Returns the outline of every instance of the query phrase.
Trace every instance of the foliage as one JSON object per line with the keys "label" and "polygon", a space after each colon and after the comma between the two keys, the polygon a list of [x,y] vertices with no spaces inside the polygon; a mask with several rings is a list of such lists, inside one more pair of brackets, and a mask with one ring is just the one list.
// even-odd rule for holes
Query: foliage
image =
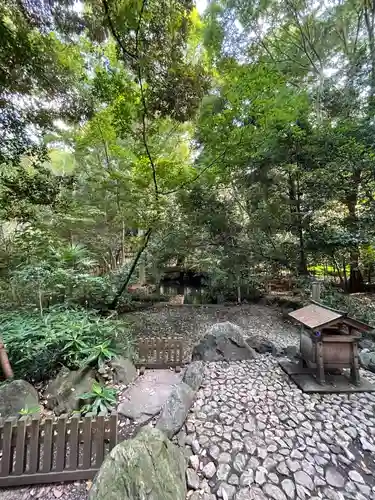
{"label": "foliage", "polygon": [[[106,346],[116,341],[117,337],[121,337],[121,343],[127,347],[128,354],[131,354],[132,348],[131,338],[127,333],[123,322],[104,319],[84,310],[60,309],[55,309],[42,316],[36,313],[21,311],[17,313],[3,313],[0,318],[0,322],[3,339],[7,350],[10,362],[17,377],[32,381],[44,380],[51,377],[63,364],[70,369],[77,369],[86,361],[94,362],[113,352],[106,347],[100,350],[98,346]],[[111,339],[107,343],[106,339]]]}
{"label": "foliage", "polygon": [[89,402],[82,407],[81,406],[80,412],[84,414],[87,413],[93,413],[96,415],[100,413],[108,414],[116,405],[116,397],[117,391],[113,388],[101,385],[95,381],[90,392],[78,395],[78,399],[83,400],[88,400]]}
{"label": "foliage", "polygon": [[19,411],[19,415],[22,416],[28,416],[32,415],[37,414],[39,413],[41,409],[40,406],[37,406],[33,407],[27,407],[23,408]]}

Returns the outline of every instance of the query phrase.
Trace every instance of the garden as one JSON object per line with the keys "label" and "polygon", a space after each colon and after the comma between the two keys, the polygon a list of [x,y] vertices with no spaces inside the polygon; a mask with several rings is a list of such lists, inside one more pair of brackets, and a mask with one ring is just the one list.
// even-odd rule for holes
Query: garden
{"label": "garden", "polygon": [[[287,314],[310,301],[312,282],[320,282],[322,303],[375,327],[375,122],[375,9],[371,2],[339,1],[317,3],[309,1],[262,2],[250,6],[241,0],[49,0],[5,0],[0,6],[0,331],[14,377],[0,382],[0,416],[23,417],[30,423],[36,415],[56,423],[60,415],[110,417],[123,402],[124,394],[139,374],[139,345],[148,339],[173,340],[183,344],[183,365],[189,362],[194,348],[215,324],[229,322],[241,328],[247,338],[256,337],[280,350],[296,344],[296,332]],[[375,372],[375,344],[370,333],[362,345],[361,364]],[[261,373],[274,362],[262,360],[248,377],[242,370],[242,387],[251,382],[262,394]],[[136,432],[126,417],[118,423],[124,437]],[[215,388],[215,370],[205,372],[207,385]],[[218,377],[231,384],[231,374],[218,369]],[[214,408],[216,401],[203,392],[200,396]],[[268,380],[277,387],[279,374]],[[12,405],[6,400],[17,393]]]}

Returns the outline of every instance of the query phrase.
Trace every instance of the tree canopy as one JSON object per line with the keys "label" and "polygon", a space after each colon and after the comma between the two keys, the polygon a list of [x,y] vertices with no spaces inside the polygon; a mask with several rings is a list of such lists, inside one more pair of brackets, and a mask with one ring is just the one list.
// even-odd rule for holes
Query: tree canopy
{"label": "tree canopy", "polygon": [[261,274],[287,272],[302,277],[323,267],[337,277],[346,291],[357,292],[372,284],[375,260],[374,239],[375,145],[375,0],[312,1],[308,0],[270,0],[251,2],[244,0],[214,0],[200,13],[192,0],[83,0],[79,1],[5,0],[0,7],[0,216],[2,220],[1,255],[2,293],[20,304],[33,295],[41,308],[50,300],[95,301],[116,307],[130,282],[140,280],[144,268],[153,280],[173,260],[188,269],[207,274],[221,286],[231,291]]}

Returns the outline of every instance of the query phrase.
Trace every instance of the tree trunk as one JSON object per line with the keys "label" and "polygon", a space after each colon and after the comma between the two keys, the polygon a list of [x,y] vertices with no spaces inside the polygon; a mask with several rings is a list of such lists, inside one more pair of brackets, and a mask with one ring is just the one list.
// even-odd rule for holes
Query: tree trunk
{"label": "tree trunk", "polygon": [[152,228],[149,228],[146,232],[144,236],[143,242],[136,255],[123,283],[116,294],[114,299],[110,305],[110,309],[115,309],[131,278],[143,253],[147,247],[152,232]]}
{"label": "tree trunk", "polygon": [[[359,245],[353,243],[350,248],[350,273],[347,292],[352,293],[362,292],[364,289],[364,282],[362,274],[359,267],[359,260],[360,256]],[[361,171],[358,169],[354,171],[352,178],[353,184],[352,183],[353,189],[349,196],[347,197],[346,202],[349,214],[348,219],[348,226],[352,235],[357,235],[358,231],[358,219],[356,210],[358,198],[358,192],[361,179]]]}
{"label": "tree trunk", "polygon": [[299,259],[297,268],[298,274],[303,275],[308,275],[307,260],[305,250],[303,227],[302,215],[301,208],[301,195],[298,174],[295,180],[291,174],[289,174],[289,190],[290,208],[293,226],[294,226],[294,230],[297,235],[299,243]]}

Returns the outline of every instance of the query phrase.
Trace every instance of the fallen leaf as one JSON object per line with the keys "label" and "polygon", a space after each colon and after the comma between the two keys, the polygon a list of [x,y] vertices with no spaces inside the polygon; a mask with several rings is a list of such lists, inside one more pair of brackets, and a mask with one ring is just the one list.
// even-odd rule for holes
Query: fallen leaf
{"label": "fallen leaf", "polygon": [[88,492],[91,488],[92,486],[92,482],[91,480],[87,480],[89,481],[86,481],[86,489]]}

